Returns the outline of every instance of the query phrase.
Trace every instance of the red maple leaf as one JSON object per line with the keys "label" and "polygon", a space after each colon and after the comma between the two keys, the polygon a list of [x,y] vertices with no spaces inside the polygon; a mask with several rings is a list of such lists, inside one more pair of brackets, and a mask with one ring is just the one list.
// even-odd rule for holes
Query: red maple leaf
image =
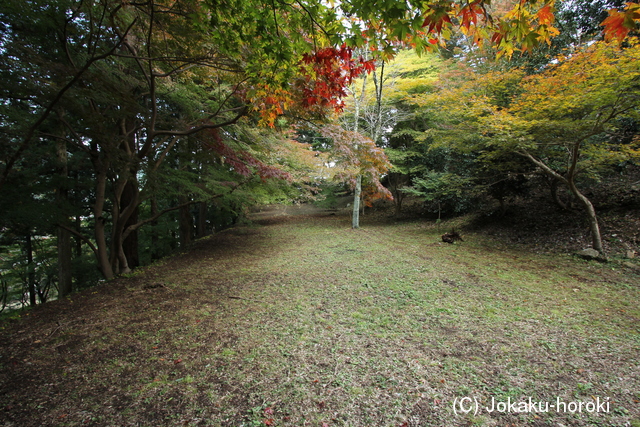
{"label": "red maple leaf", "polygon": [[623,11],[619,11],[615,9],[611,9],[608,11],[609,15],[601,24],[604,28],[605,40],[616,40],[621,41],[625,39],[629,33],[637,28],[636,24],[640,19],[640,3],[630,3],[630,2],[626,4],[626,9]]}

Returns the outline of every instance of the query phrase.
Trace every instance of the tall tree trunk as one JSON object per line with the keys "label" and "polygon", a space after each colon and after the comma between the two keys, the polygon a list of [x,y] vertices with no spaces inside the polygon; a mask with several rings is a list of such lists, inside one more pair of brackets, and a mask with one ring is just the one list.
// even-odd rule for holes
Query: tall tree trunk
{"label": "tall tree trunk", "polygon": [[[179,223],[180,245],[183,248],[189,246],[192,242],[193,219],[190,210],[190,205],[180,207],[179,212]],[[179,201],[180,204],[186,203],[187,201],[186,197],[181,197]]]}
{"label": "tall tree trunk", "polygon": [[382,95],[384,79],[384,70],[385,62],[383,61],[380,66],[380,79],[377,78],[377,73],[374,69],[373,78],[375,87],[376,101],[375,120],[371,136],[374,143],[378,144],[382,133],[382,110],[381,106],[382,100]]}
{"label": "tall tree trunk", "polygon": [[354,199],[352,219],[352,229],[359,229],[360,204],[361,193],[362,183],[362,175],[357,175],[356,186],[354,194]]}
{"label": "tall tree trunk", "polygon": [[[133,208],[128,217],[124,218],[123,230],[132,225],[138,223],[140,198],[139,197],[139,184],[137,178],[138,169],[136,151],[136,118],[123,119],[121,129],[123,140],[122,147],[128,155],[135,159],[129,172],[130,176],[123,190],[120,200],[121,211],[131,207]],[[122,241],[122,248],[127,261],[128,267],[132,269],[140,265],[139,257],[138,236],[138,231],[137,229],[130,232],[126,238]]]}
{"label": "tall tree trunk", "polygon": [[99,165],[96,181],[96,198],[94,206],[94,233],[96,241],[96,255],[98,263],[98,267],[106,280],[114,278],[114,271],[110,262],[106,238],[105,227],[104,208],[106,193],[106,185],[107,181],[105,165]]}
{"label": "tall tree trunk", "polygon": [[[124,222],[124,229],[137,223],[139,218],[139,211],[137,191],[137,181],[129,180],[125,186],[121,199],[121,206],[128,206],[135,203],[135,206],[132,213]],[[139,247],[138,234],[137,230],[134,230],[122,241],[122,248],[127,261],[128,267],[132,269],[140,265],[139,256]]]}
{"label": "tall tree trunk", "polygon": [[[359,227],[361,194],[362,190],[362,175],[358,173],[356,180],[356,185],[354,193],[352,220],[352,229],[358,229]],[[360,108],[361,105],[364,100],[367,77],[366,74],[363,79],[362,87],[360,97],[357,96],[357,92],[353,90],[355,109],[355,116],[353,126],[353,132],[359,132]],[[354,148],[357,150],[357,146]]]}
{"label": "tall tree trunk", "polygon": [[198,219],[196,227],[196,233],[197,238],[201,238],[207,235],[207,202],[200,202],[198,210]]}
{"label": "tall tree trunk", "polygon": [[[159,239],[157,227],[159,221],[155,220],[151,222],[152,229],[151,230],[151,260],[157,260],[161,258],[161,255],[159,251]],[[151,216],[154,217],[158,212],[157,200],[155,196],[151,196]]]}
{"label": "tall tree trunk", "polygon": [[35,306],[37,302],[36,298],[37,294],[36,292],[35,273],[35,267],[33,261],[33,250],[31,230],[27,230],[26,239],[25,249],[27,260],[27,285],[29,296],[30,306],[33,307]]}
{"label": "tall tree trunk", "polygon": [[579,141],[574,144],[571,151],[571,163],[567,173],[567,183],[571,191],[584,206],[587,212],[592,240],[593,249],[597,250],[602,256],[606,256],[604,250],[595,209],[589,199],[580,192],[575,183],[575,179],[577,175],[577,163],[579,158],[582,141]]}
{"label": "tall tree trunk", "polygon": [[72,292],[72,283],[73,279],[72,270],[72,256],[71,235],[69,231],[60,227],[59,226],[57,234],[58,266],[58,298],[62,298],[68,295]]}
{"label": "tall tree trunk", "polygon": [[405,193],[400,190],[403,180],[404,175],[400,173],[389,173],[388,178],[389,186],[393,194],[395,210],[394,216],[399,216],[401,213],[403,200],[404,200]]}
{"label": "tall tree trunk", "polygon": [[[67,229],[58,226],[57,237],[58,273],[58,297],[61,298],[71,293],[72,289],[72,270],[71,263],[72,257],[71,234]],[[67,151],[65,141],[59,141],[57,148],[57,155],[60,168],[59,171],[60,178],[66,178],[68,174],[67,161]],[[68,196],[68,189],[64,186],[60,186],[57,193],[58,205],[65,206]],[[69,222],[66,217],[63,222]]]}

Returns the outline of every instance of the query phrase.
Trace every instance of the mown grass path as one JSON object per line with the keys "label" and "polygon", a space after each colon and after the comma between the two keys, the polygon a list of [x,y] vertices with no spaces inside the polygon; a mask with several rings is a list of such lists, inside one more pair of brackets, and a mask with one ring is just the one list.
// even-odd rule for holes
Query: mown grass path
{"label": "mown grass path", "polygon": [[[629,272],[568,258],[534,255],[473,234],[457,245],[441,244],[438,230],[422,223],[365,225],[360,231],[351,231],[348,218],[324,215],[274,218],[250,226],[231,229],[199,242],[192,251],[66,300],[53,303],[0,325],[0,426],[199,426],[508,426],[640,426],[640,277]],[[465,409],[475,409],[469,414],[455,414],[454,404],[464,397]],[[516,404],[490,413],[487,409],[500,402]],[[582,402],[582,412],[570,413]]]}

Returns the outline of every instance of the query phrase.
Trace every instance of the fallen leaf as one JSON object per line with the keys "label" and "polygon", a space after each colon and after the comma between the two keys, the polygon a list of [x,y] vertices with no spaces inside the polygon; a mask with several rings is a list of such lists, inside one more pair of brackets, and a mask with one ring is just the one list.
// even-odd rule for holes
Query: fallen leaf
{"label": "fallen leaf", "polygon": [[182,362],[182,359],[176,359],[174,362],[174,364],[178,364]]}

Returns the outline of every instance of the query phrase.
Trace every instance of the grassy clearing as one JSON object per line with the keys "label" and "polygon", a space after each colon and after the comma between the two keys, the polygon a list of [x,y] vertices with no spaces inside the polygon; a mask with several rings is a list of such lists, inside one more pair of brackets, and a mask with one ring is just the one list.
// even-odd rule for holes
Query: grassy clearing
{"label": "grassy clearing", "polygon": [[[358,231],[349,230],[347,218],[331,216],[267,221],[260,225],[229,230],[199,244],[193,251],[96,290],[49,306],[2,325],[0,408],[4,408],[5,426],[52,425],[156,426],[161,425],[272,426],[611,426],[640,425],[640,308],[640,277],[629,272],[560,256],[534,255],[476,235],[466,235],[464,244],[439,244],[439,231],[422,223],[387,225],[370,224]],[[493,402],[528,402],[529,396],[536,402],[593,405],[594,400],[609,404],[596,413],[590,405],[575,413],[541,405],[519,413],[486,411]],[[478,413],[455,414],[454,403],[465,396],[478,402]]]}

